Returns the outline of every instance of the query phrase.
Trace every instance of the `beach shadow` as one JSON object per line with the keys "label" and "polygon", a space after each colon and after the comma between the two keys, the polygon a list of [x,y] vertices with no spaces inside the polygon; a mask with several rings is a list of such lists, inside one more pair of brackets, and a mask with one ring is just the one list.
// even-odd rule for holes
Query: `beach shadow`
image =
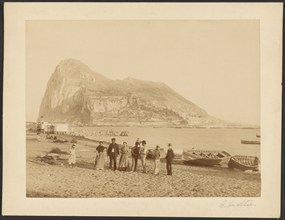
{"label": "beach shadow", "polygon": [[37,142],[39,140],[37,138],[33,137],[26,137],[26,141]]}
{"label": "beach shadow", "polygon": [[76,163],[76,167],[87,169],[91,169],[94,170],[94,163],[82,161],[77,161]]}
{"label": "beach shadow", "polygon": [[42,158],[31,158],[27,159],[27,162],[31,162],[31,163],[43,166],[48,165],[55,166],[59,166],[57,167],[64,166],[62,165],[68,166],[68,161],[65,159],[54,160],[50,160]]}
{"label": "beach shadow", "polygon": [[186,166],[196,168],[191,170],[191,173],[202,175],[215,176],[225,177],[232,178],[237,178],[243,180],[252,180],[259,181],[261,180],[261,176],[260,173],[247,173],[243,171],[234,169],[229,169],[228,167],[216,166],[198,166],[188,165]]}
{"label": "beach shadow", "polygon": [[40,159],[27,159],[27,163],[28,162],[34,163],[32,164],[42,165],[42,166],[46,164],[46,163],[40,161]]}

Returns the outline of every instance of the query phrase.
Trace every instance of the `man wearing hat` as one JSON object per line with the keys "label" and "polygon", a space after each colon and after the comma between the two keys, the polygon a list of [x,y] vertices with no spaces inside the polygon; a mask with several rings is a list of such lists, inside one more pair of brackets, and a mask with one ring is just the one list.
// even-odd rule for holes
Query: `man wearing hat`
{"label": "man wearing hat", "polygon": [[119,154],[119,147],[117,143],[116,144],[116,139],[114,138],[111,139],[112,143],[109,146],[107,152],[108,157],[109,155],[110,160],[109,169],[112,169],[112,164],[114,164],[114,171],[115,171],[117,167],[116,168],[117,157]]}
{"label": "man wearing hat", "polygon": [[142,164],[143,169],[143,173],[146,173],[146,158],[148,151],[147,147],[146,146],[146,142],[144,139],[141,143],[142,145],[140,149],[140,153],[139,153]]}
{"label": "man wearing hat", "polygon": [[167,175],[170,175],[171,177],[172,173],[172,164],[174,157],[174,153],[172,148],[172,144],[170,143],[169,142],[168,147],[167,153],[165,159],[166,159],[166,163]]}

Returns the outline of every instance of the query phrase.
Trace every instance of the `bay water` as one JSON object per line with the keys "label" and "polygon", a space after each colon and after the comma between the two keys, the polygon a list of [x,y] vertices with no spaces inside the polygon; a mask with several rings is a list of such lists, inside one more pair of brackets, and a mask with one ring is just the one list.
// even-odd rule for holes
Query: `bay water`
{"label": "bay water", "polygon": [[[254,144],[241,144],[241,140],[260,140],[255,134],[260,134],[260,129],[225,128],[172,128],[138,127],[73,127],[72,129],[74,133],[79,134],[91,139],[106,141],[111,142],[111,138],[115,137],[117,143],[121,144],[125,141],[131,146],[133,146],[138,138],[146,141],[149,148],[155,148],[156,145],[166,149],[168,143],[172,143],[174,151],[179,152],[183,149],[210,150],[226,151],[232,155],[241,155],[256,156],[260,157],[260,145]],[[110,136],[110,131],[119,134],[123,131],[127,131],[128,136]]]}

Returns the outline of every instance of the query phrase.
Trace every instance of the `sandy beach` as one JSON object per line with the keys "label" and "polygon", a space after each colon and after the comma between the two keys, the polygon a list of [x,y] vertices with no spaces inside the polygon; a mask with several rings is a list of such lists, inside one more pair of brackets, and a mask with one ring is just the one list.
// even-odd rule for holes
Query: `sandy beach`
{"label": "sandy beach", "polygon": [[147,160],[147,173],[142,173],[142,168],[139,162],[137,172],[125,172],[108,170],[108,160],[106,161],[105,170],[94,170],[95,148],[98,144],[84,139],[78,141],[77,148],[87,151],[77,152],[77,163],[75,168],[68,168],[66,159],[60,163],[53,165],[43,162],[39,158],[47,153],[52,149],[57,147],[63,151],[68,151],[72,143],[65,143],[59,144],[43,139],[39,139],[35,133],[27,133],[26,150],[27,148],[27,179],[26,181],[27,197],[70,197],[76,198],[97,197],[259,197],[261,192],[261,179],[259,173],[248,173],[240,171],[227,169],[225,164],[220,167],[207,167],[189,166],[178,164],[173,164],[173,176],[167,176],[164,162],[161,163],[161,170],[158,176],[153,175],[153,160]]}

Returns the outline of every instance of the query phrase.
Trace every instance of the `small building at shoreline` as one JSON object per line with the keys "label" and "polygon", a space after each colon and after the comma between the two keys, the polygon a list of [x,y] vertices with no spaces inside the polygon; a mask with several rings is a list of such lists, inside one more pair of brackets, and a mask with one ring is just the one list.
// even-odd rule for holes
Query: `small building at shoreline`
{"label": "small building at shoreline", "polygon": [[41,132],[45,133],[49,133],[64,134],[68,132],[69,132],[69,124],[65,123],[53,123],[45,122],[41,122]]}

